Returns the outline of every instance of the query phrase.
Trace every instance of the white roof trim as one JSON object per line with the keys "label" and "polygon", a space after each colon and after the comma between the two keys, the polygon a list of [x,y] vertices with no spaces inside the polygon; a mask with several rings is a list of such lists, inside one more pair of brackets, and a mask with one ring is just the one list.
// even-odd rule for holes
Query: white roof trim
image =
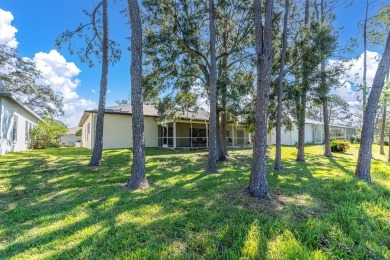
{"label": "white roof trim", "polygon": [[43,122],[43,119],[41,117],[28,107],[19,99],[13,94],[12,93],[4,92],[0,90],[0,97],[7,97],[9,98],[15,102],[20,106],[31,114],[39,120]]}

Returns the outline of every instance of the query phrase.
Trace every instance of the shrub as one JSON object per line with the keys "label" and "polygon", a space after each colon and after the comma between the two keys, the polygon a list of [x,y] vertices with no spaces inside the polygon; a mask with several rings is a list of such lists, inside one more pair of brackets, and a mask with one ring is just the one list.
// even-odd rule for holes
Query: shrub
{"label": "shrub", "polygon": [[355,144],[360,144],[360,140],[361,141],[359,136],[355,135],[356,136],[351,136],[350,139],[350,143]]}
{"label": "shrub", "polygon": [[350,142],[345,141],[341,140],[337,140],[333,139],[332,141],[331,139],[331,151],[334,152],[341,152],[343,153],[347,151],[350,147]]}
{"label": "shrub", "polygon": [[389,141],[385,140],[384,143],[385,146],[389,146]]}
{"label": "shrub", "polygon": [[30,147],[34,149],[43,149],[51,147],[59,147],[57,141],[59,137],[67,132],[67,127],[63,123],[50,118],[44,118],[44,122],[41,122],[35,127],[30,131]]}

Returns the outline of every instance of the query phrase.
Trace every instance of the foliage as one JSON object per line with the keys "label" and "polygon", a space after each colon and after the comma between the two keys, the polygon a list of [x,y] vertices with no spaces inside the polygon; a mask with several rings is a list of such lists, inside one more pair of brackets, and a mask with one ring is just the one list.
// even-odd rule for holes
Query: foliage
{"label": "foliage", "polygon": [[376,45],[384,46],[386,41],[387,33],[390,28],[390,4],[386,4],[388,5],[383,6],[377,14],[369,19],[368,21],[368,25],[369,29],[367,33],[371,44],[375,46]]}
{"label": "foliage", "polygon": [[56,116],[63,115],[63,110],[62,97],[56,95],[51,87],[37,83],[41,78],[41,74],[37,69],[35,63],[30,59],[19,57],[15,49],[10,48],[0,43],[0,91],[10,92],[23,100],[26,105],[32,110],[41,116]]}
{"label": "foliage", "polygon": [[55,120],[51,118],[44,118],[44,122],[38,123],[30,132],[30,144],[31,148],[36,149],[44,149],[52,147],[58,147],[58,140],[61,135],[65,134],[68,130],[66,126],[61,122]]}
{"label": "foliage", "polygon": [[[173,106],[191,110],[194,106],[205,106],[209,96],[209,86],[210,64],[208,57],[209,53],[209,44],[207,6],[204,1],[174,0],[145,0],[143,4],[147,12],[143,17],[144,35],[145,39],[144,46],[144,76],[143,83],[145,101],[151,103],[161,103],[160,109],[167,111]],[[253,69],[253,17],[252,2],[248,0],[237,1],[229,0],[215,2],[216,41],[218,81],[217,79],[219,109],[231,108],[227,112],[236,111],[241,108],[247,103],[246,96],[253,87],[254,74]],[[190,96],[196,87],[198,96]],[[231,118],[235,120],[235,113],[232,113]],[[197,98],[202,101],[197,105]],[[164,93],[163,97],[158,95]]]}
{"label": "foliage", "polygon": [[[90,67],[94,67],[95,59],[103,63],[102,41],[103,43],[103,22],[102,13],[99,9],[103,2],[99,2],[91,13],[86,10],[82,10],[89,22],[79,24],[74,30],[66,30],[58,36],[55,42],[56,47],[59,49],[63,48],[64,43],[66,45],[68,50],[72,55],[76,53],[82,63],[87,63]],[[110,39],[108,42],[108,59],[111,64],[114,64],[120,60],[121,54],[120,44]],[[83,39],[85,43],[84,45],[75,43],[75,38],[79,38]]]}
{"label": "foliage", "polygon": [[82,136],[82,129],[80,129],[76,131],[75,136]]}
{"label": "foliage", "polygon": [[337,139],[332,139],[330,143],[331,147],[331,151],[334,152],[340,152],[345,153],[349,148],[350,150],[350,142]]}
{"label": "foliage", "polygon": [[[268,160],[269,172],[268,177],[271,190],[275,192],[268,201],[246,197],[245,189],[251,169],[252,149],[230,150],[230,161],[218,165],[221,175],[204,175],[204,162],[208,152],[181,152],[159,149],[146,149],[146,165],[149,179],[155,184],[146,191],[133,192],[122,190],[120,185],[127,181],[131,165],[132,150],[126,149],[105,150],[101,167],[97,168],[86,167],[91,154],[90,150],[79,148],[51,149],[9,154],[0,157],[0,194],[1,258],[8,259],[58,258],[65,259],[249,259],[390,259],[389,219],[390,205],[389,197],[390,167],[384,156],[379,156],[379,147],[374,145],[373,176],[374,183],[370,185],[352,178],[359,148],[353,144],[348,154],[339,154],[333,159],[323,158],[322,146],[307,146],[306,164],[295,162],[295,147],[283,147],[284,169],[281,173],[272,170],[273,160]],[[274,147],[269,158],[274,158]]]}
{"label": "foliage", "polygon": [[361,136],[356,135],[352,135],[350,138],[350,143],[353,144],[360,144],[360,140],[361,142],[360,137]]}
{"label": "foliage", "polygon": [[[338,121],[345,122],[352,118],[352,114],[350,110],[350,105],[343,99],[339,96],[335,94],[330,94],[332,95],[327,96],[328,107],[329,111],[329,117],[330,125]],[[323,111],[321,102],[313,101],[315,102],[311,102],[307,110],[307,118],[319,121],[323,121]]]}

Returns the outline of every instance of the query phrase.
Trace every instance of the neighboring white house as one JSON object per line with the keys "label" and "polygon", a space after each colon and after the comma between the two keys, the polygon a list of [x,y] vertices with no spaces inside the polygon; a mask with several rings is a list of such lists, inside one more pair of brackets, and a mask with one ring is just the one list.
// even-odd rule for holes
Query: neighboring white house
{"label": "neighboring white house", "polygon": [[81,130],[83,128],[79,127],[75,127],[68,129],[68,132],[60,137],[59,142],[62,145],[71,146],[75,146],[76,142],[81,142],[81,136],[76,136],[77,131]]}
{"label": "neighboring white house", "polygon": [[[312,143],[319,144],[324,142],[324,130],[323,122],[313,120],[309,119],[305,119],[305,143]],[[356,135],[356,128],[347,126],[338,125],[330,124],[330,139],[339,139],[348,140],[352,135]],[[282,129],[281,142],[282,145],[295,145],[298,141],[298,129],[295,123],[291,130]],[[268,135],[268,144],[274,145],[276,142],[276,131],[274,128]]]}
{"label": "neighboring white house", "polygon": [[30,109],[12,94],[7,92],[0,91],[0,155],[10,152],[20,151],[27,150],[29,147],[30,138],[29,140],[29,132],[39,121],[43,121],[42,118]]}
{"label": "neighboring white house", "polygon": [[[152,147],[191,148],[192,149],[208,147],[208,134],[209,122],[208,124],[209,115],[206,111],[200,110],[196,112],[177,112],[175,120],[169,120],[161,121],[157,111],[153,105],[144,105],[144,129],[145,147]],[[132,110],[131,105],[120,105],[107,108],[105,112],[103,132],[103,149],[122,148],[128,148],[133,146],[132,135]],[[83,114],[79,124],[82,129],[82,146],[91,149],[93,148],[94,144],[97,110],[86,110]],[[241,147],[251,145],[251,140],[250,133],[245,132],[243,128],[238,125],[229,125],[227,132],[228,146],[233,147]]]}

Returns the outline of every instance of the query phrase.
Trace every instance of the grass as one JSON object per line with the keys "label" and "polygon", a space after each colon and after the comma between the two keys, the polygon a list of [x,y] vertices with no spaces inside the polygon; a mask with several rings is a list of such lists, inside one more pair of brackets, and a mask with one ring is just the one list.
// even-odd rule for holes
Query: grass
{"label": "grass", "polygon": [[75,148],[53,149],[10,154],[0,157],[0,258],[27,259],[41,258],[76,259],[125,258],[134,259],[200,259],[309,259],[390,259],[390,165],[385,162],[386,156],[379,156],[379,148],[375,145],[372,172],[373,184],[369,185],[353,178],[358,148],[354,146],[345,154],[336,154],[334,159],[323,158],[321,146],[307,146],[306,151],[306,163],[295,163],[296,149],[292,147],[283,147],[284,169],[281,173],[272,171],[273,161],[269,160],[269,182],[272,193],[270,200],[259,200],[248,196],[244,190],[249,181],[251,161],[251,150],[247,149],[230,151],[230,161],[217,165],[221,174],[211,175],[204,174],[207,152],[180,152],[158,149],[147,149],[147,165],[148,179],[155,184],[147,190],[132,192],[122,189],[130,174],[131,150],[104,150],[102,167],[96,168],[86,168],[90,155],[89,150]]}

